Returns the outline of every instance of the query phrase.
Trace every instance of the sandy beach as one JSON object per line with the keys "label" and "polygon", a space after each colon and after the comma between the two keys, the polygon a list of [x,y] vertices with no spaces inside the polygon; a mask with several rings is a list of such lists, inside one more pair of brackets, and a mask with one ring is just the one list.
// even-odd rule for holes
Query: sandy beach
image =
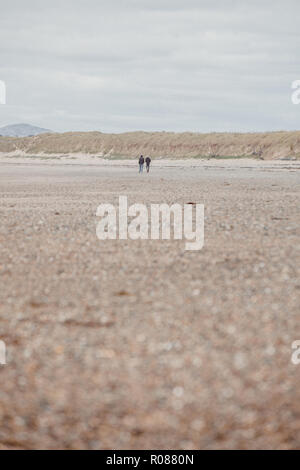
{"label": "sandy beach", "polygon": [[[0,339],[7,345],[7,364],[0,367],[0,449],[222,449],[297,449],[300,442],[300,367],[291,362],[293,341],[300,340],[299,306],[300,302],[299,202],[300,184],[300,161],[214,160],[155,160],[150,174],[139,175],[136,162],[131,160],[106,160],[94,157],[2,157],[0,163]],[[182,240],[100,240],[96,237],[97,207],[102,202],[117,204],[119,195],[127,195],[130,203],[200,203],[205,205],[205,245],[201,251],[186,252]]]}

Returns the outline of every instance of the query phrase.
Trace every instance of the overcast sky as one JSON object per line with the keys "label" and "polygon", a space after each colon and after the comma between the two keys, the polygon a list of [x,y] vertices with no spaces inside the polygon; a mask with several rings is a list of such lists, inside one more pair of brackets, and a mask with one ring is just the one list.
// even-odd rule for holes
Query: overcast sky
{"label": "overcast sky", "polygon": [[291,129],[300,129],[300,107],[291,103],[291,82],[300,78],[300,0],[64,0],[0,0],[0,79],[7,83],[7,105],[0,105],[0,126],[14,123],[25,122],[59,131],[78,130],[99,130],[105,132],[122,132],[134,130],[211,131],[258,131]]}

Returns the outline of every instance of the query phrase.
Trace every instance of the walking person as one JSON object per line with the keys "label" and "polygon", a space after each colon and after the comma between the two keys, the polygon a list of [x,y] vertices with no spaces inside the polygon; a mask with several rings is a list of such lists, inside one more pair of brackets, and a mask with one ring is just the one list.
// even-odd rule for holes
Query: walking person
{"label": "walking person", "polygon": [[139,173],[143,173],[143,171],[145,160],[142,154],[139,159]]}
{"label": "walking person", "polygon": [[150,169],[151,158],[148,156],[146,159],[146,165],[147,173],[149,173]]}

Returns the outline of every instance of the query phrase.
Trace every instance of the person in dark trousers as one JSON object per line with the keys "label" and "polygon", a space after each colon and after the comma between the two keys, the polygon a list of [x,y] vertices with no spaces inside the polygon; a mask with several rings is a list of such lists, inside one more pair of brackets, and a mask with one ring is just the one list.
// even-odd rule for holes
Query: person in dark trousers
{"label": "person in dark trousers", "polygon": [[143,156],[142,154],[139,159],[139,173],[143,173],[143,169],[145,161],[144,157]]}
{"label": "person in dark trousers", "polygon": [[148,156],[146,159],[146,165],[147,173],[149,173],[150,168],[151,158]]}

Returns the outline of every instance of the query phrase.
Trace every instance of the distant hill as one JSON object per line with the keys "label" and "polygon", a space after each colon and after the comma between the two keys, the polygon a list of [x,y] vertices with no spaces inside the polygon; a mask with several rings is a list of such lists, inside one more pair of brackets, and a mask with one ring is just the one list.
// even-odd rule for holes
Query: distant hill
{"label": "distant hill", "polygon": [[18,138],[14,137],[0,137],[0,153],[11,153],[23,155],[56,155],[85,154],[108,158],[135,158],[141,154],[155,157],[178,158],[238,158],[245,157],[267,159],[300,159],[300,131],[287,132],[287,131],[279,132],[257,133],[217,133],[203,134],[184,132],[186,133],[156,132],[134,132],[119,134],[106,134],[99,132],[86,132],[50,133],[29,137]]}
{"label": "distant hill", "polygon": [[18,124],[10,125],[0,128],[0,136],[17,137],[21,137],[34,136],[45,133],[51,133],[52,131],[38,127],[27,124],[26,124],[20,123],[22,124]]}

